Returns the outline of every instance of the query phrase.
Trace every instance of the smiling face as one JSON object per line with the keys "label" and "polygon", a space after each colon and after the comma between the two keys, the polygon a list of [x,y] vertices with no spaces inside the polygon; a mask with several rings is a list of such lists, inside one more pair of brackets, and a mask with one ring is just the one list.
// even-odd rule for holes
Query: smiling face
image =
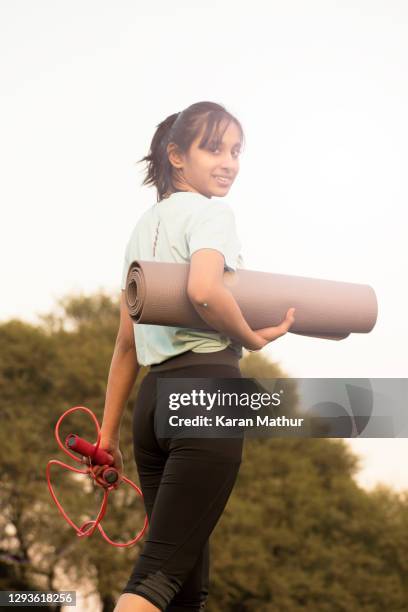
{"label": "smiling face", "polygon": [[186,154],[178,153],[177,146],[170,142],[167,148],[169,160],[173,167],[173,184],[176,189],[201,193],[207,197],[223,197],[227,194],[239,171],[239,158],[241,147],[241,133],[236,123],[232,119],[226,128],[227,120],[223,120],[219,127],[219,137],[213,133],[204,149],[198,147],[206,127],[204,123],[199,134],[192,143],[189,150]]}

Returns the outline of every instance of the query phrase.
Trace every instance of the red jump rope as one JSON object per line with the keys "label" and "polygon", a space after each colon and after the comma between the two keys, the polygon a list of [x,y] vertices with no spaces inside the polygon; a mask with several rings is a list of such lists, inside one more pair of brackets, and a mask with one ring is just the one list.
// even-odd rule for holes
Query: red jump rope
{"label": "red jump rope", "polygon": [[[78,537],[91,536],[97,527],[105,540],[114,546],[125,547],[133,545],[141,538],[148,526],[148,518],[146,514],[143,529],[135,536],[135,538],[125,543],[114,542],[109,538],[100,524],[106,512],[108,496],[111,491],[117,488],[122,481],[128,483],[143,499],[143,495],[139,487],[125,476],[120,474],[114,467],[110,467],[113,462],[113,457],[103,449],[99,448],[101,435],[97,419],[91,410],[85,407],[79,406],[69,409],[61,415],[57,422],[55,429],[55,437],[61,449],[74,460],[84,464],[84,460],[72,454],[71,450],[85,457],[88,466],[86,470],[81,470],[68,465],[58,460],[53,459],[48,462],[46,470],[48,488],[54,501],[65,520],[75,529]],[[96,519],[87,521],[79,528],[68,516],[59,502],[52,487],[50,477],[50,468],[51,464],[57,464],[69,470],[82,474],[89,474],[97,485],[104,489],[104,495],[100,509]],[[61,441],[59,435],[59,428],[62,421],[66,416],[77,410],[84,411],[91,416],[95,424],[97,432],[97,441],[94,445],[74,434],[69,434],[65,440],[65,446]],[[93,466],[104,465],[108,466],[98,476],[94,474]],[[86,531],[87,525],[94,525]]]}

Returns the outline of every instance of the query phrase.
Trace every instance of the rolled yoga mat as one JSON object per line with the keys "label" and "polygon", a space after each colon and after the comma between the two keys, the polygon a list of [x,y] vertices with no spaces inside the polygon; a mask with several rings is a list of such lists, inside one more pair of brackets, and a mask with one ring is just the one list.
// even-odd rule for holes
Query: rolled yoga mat
{"label": "rolled yoga mat", "polygon": [[[224,285],[230,290],[238,304],[247,323],[254,330],[280,324],[291,306],[296,308],[295,320],[288,332],[319,338],[338,340],[346,338],[350,333],[369,333],[376,323],[378,311],[376,295],[372,287],[368,285],[241,269],[234,272],[224,271]],[[184,327],[215,331],[198,314],[187,295],[187,286],[190,264],[174,263],[136,260],[130,265],[127,276],[125,293],[129,314],[135,323]]]}

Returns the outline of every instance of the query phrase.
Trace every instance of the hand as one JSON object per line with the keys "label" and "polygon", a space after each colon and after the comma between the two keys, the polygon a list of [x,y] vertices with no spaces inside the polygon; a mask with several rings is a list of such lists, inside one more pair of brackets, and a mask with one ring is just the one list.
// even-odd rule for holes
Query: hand
{"label": "hand", "polygon": [[259,337],[259,342],[257,347],[256,344],[246,347],[250,350],[259,350],[271,341],[275,340],[285,334],[289,329],[292,325],[295,319],[294,316],[295,308],[291,307],[287,312],[284,320],[278,325],[259,329],[254,331]]}
{"label": "hand", "polygon": [[[119,448],[119,441],[108,439],[110,438],[101,438],[100,444],[100,448],[104,450],[110,454],[113,458],[113,463],[110,467],[114,467],[119,473],[120,477],[123,473],[124,467],[122,454]],[[108,467],[106,463],[105,465],[93,465],[92,470],[96,477],[99,477],[103,470]],[[105,482],[104,487],[112,486]],[[101,476],[100,478],[101,482],[103,482]],[[118,481],[115,484],[117,487]]]}

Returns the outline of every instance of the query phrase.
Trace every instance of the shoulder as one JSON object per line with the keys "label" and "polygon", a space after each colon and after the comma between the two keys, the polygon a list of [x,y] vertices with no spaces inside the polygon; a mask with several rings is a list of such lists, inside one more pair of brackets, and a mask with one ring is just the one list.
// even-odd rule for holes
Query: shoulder
{"label": "shoulder", "polygon": [[192,215],[203,218],[227,219],[234,220],[234,212],[232,207],[228,201],[220,198],[208,198],[200,196],[193,202],[191,202],[192,210]]}
{"label": "shoulder", "polygon": [[154,207],[150,207],[150,208],[142,212],[137,219],[128,235],[126,250],[128,250],[138,237],[140,233],[144,228],[146,224],[152,216],[153,208]]}
{"label": "shoulder", "polygon": [[145,230],[146,225],[150,223],[153,217],[155,209],[153,205],[141,213],[138,218],[134,225],[130,235],[130,239],[134,238],[138,232]]}

